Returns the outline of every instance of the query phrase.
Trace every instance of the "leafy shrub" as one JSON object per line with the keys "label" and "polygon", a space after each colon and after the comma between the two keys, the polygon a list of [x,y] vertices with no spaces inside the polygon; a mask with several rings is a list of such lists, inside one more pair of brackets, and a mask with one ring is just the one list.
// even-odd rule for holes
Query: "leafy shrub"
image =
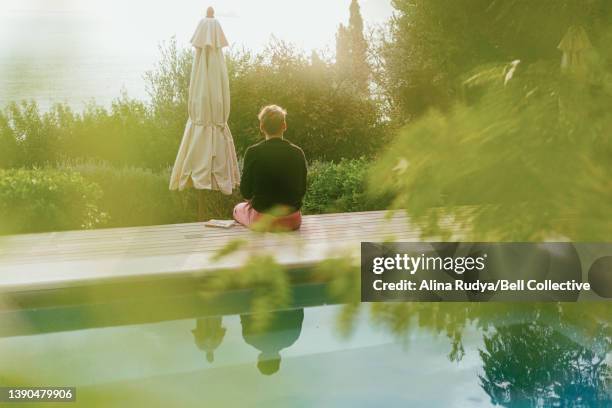
{"label": "leafy shrub", "polygon": [[18,233],[93,228],[104,225],[106,215],[99,210],[98,203],[102,196],[102,192],[98,185],[86,180],[78,173],[66,170],[36,169],[31,170],[19,169],[4,170],[0,169],[0,234],[13,234]]}
{"label": "leafy shrub", "polygon": [[7,166],[21,167],[35,165],[41,166],[48,162],[55,162],[58,157],[58,151],[62,149],[59,144],[59,130],[65,123],[66,116],[71,117],[71,113],[68,108],[65,109],[59,105],[55,106],[50,112],[42,113],[35,102],[25,102],[9,104],[0,114],[0,164]]}
{"label": "leafy shrub", "polygon": [[[168,191],[169,169],[156,172],[152,170],[132,167],[116,168],[108,164],[88,162],[68,166],[71,170],[79,172],[85,179],[95,183],[105,192],[100,202],[100,208],[110,215],[106,225],[110,227],[118,227],[169,224],[197,221],[198,200],[196,190],[188,189],[182,192],[172,192]],[[364,189],[365,176],[370,164],[365,158],[332,163],[316,162],[311,166],[309,174],[309,186],[304,205],[304,213],[313,214],[331,212],[345,212],[384,209],[389,201],[387,197],[367,195]],[[203,218],[230,218],[235,204],[241,200],[239,192],[229,197],[218,194],[206,194]]]}
{"label": "leafy shrub", "polygon": [[[123,227],[180,223],[197,221],[198,200],[196,190],[188,189],[182,192],[172,192],[168,190],[169,169],[156,172],[152,170],[132,167],[116,168],[108,164],[91,162],[73,165],[69,168],[82,174],[83,178],[99,185],[104,192],[99,207],[110,216],[106,224],[110,227]],[[370,164],[365,158],[332,163],[316,162],[311,166],[309,174],[309,185],[304,204],[304,213],[315,214],[330,212],[346,212],[385,209],[389,202],[389,197],[368,195],[364,189],[364,181]],[[222,196],[218,194],[206,194],[203,218],[231,218],[233,206],[242,199],[238,193],[231,196]]]}
{"label": "leafy shrub", "polygon": [[304,203],[304,213],[313,214],[333,212],[349,212],[379,210],[386,209],[391,199],[384,195],[374,195],[366,193],[365,185],[367,173],[370,167],[370,162],[364,158],[349,160],[344,159],[337,163],[329,162],[316,162],[311,165],[309,171],[309,184]]}
{"label": "leafy shrub", "polygon": [[[180,193],[168,191],[169,169],[158,171],[134,167],[118,168],[103,162],[62,163],[58,168],[48,168],[29,170],[0,170],[0,234],[19,233],[102,227],[125,227],[197,222],[198,205],[197,192],[191,188]],[[370,164],[369,160],[361,159],[343,160],[338,163],[328,162],[316,162],[310,167],[308,192],[305,198],[303,211],[307,214],[362,211],[384,209],[390,204],[389,196],[365,194],[364,183]],[[230,197],[219,194],[206,194],[203,218],[230,218],[234,204],[242,200],[238,192]]]}
{"label": "leafy shrub", "polygon": [[123,96],[114,101],[109,109],[92,104],[87,106],[82,112],[75,112],[64,104],[56,104],[47,112],[40,112],[35,102],[12,103],[0,112],[0,166],[9,167],[41,167],[49,165],[53,166],[62,161],[80,159],[105,161],[121,166],[133,165],[141,167],[158,168],[165,167],[174,159],[180,140],[160,140],[160,135],[146,104]]}
{"label": "leafy shrub", "polygon": [[100,208],[109,214],[108,227],[122,227],[165,224],[170,224],[195,221],[197,206],[194,190],[189,190],[184,193],[169,192],[168,185],[170,176],[168,171],[155,172],[149,169],[130,167],[117,168],[108,164],[90,162],[66,167],[81,174],[83,178],[100,186],[104,194],[100,202]]}

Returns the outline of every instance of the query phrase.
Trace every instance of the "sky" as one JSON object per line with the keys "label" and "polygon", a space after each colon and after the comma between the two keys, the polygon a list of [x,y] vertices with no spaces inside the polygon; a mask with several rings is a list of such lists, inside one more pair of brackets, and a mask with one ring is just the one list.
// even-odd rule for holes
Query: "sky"
{"label": "sky", "polygon": [[[262,51],[273,37],[294,44],[308,55],[312,49],[321,50],[325,56],[333,56],[337,29],[340,23],[348,23],[350,0],[213,0],[209,2],[192,0],[0,0],[0,107],[11,101],[32,99],[47,107],[54,102],[67,102],[77,107],[92,98],[106,105],[124,90],[136,98],[147,98],[143,74],[154,67],[160,57],[159,45],[175,36],[178,45],[188,47],[190,38],[209,5],[214,7],[232,47]],[[392,14],[391,0],[359,0],[366,27],[384,23]]]}
{"label": "sky", "polygon": [[[174,35],[180,43],[187,43],[199,19],[203,16],[208,5],[214,6],[231,44],[257,50],[263,48],[272,35],[295,44],[305,50],[333,47],[335,33],[339,24],[348,21],[348,11],[350,0],[218,0],[207,2],[196,0],[151,1],[147,0],[1,0],[0,5],[0,29],[2,46],[37,49],[41,46],[40,39],[51,41],[52,48],[56,48],[55,40],[61,39],[60,33],[72,30],[78,38],[62,39],[81,47],[100,47],[114,49],[118,52],[134,51],[138,45],[142,48],[141,52],[146,53],[155,48],[160,41]],[[391,0],[360,0],[365,23],[371,25],[384,22],[392,13]]]}

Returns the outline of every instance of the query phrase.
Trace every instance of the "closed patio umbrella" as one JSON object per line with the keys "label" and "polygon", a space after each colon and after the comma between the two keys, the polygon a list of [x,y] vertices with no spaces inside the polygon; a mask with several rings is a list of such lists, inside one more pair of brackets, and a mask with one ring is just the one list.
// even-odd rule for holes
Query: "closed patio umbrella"
{"label": "closed patio umbrella", "polygon": [[581,26],[570,26],[557,48],[563,52],[561,66],[562,71],[566,72],[583,73],[586,71],[586,52],[593,47],[586,32]]}
{"label": "closed patio umbrella", "polygon": [[230,112],[230,96],[228,75],[223,50],[228,44],[227,40],[220,24],[214,17],[214,11],[209,8],[207,17],[201,20],[191,40],[195,52],[189,88],[188,110],[189,117],[173,169],[170,182],[170,190],[183,190],[190,187],[200,190],[217,190],[228,196],[240,184],[240,176],[233,138],[227,123]]}

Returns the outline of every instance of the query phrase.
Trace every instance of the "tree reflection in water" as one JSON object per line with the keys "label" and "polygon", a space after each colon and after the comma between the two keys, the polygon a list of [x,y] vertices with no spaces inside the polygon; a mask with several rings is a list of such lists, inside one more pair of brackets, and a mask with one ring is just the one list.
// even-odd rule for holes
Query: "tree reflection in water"
{"label": "tree reflection in water", "polygon": [[404,341],[414,329],[424,329],[436,334],[446,335],[451,342],[450,361],[458,361],[464,356],[463,333],[468,325],[473,325],[483,333],[483,348],[479,352],[483,365],[480,384],[490,397],[492,403],[510,407],[555,406],[590,407],[610,406],[612,402],[610,395],[612,371],[606,361],[612,345],[612,331],[610,325],[609,306],[605,303],[566,304],[552,303],[491,304],[439,303],[381,303],[372,305],[372,319],[374,323],[389,330]]}
{"label": "tree reflection in water", "polygon": [[[606,352],[600,353],[582,346],[545,324],[534,322],[496,328],[495,333],[484,336],[484,349],[480,351],[484,372],[480,377],[482,387],[490,397],[492,403],[510,407],[555,406],[590,407],[610,406],[611,402],[609,385],[611,369],[605,362]],[[599,337],[599,341],[604,342],[609,350],[610,338]]]}
{"label": "tree reflection in water", "polygon": [[[329,303],[343,304],[334,330],[347,337],[351,335],[361,311],[369,307],[371,324],[390,333],[400,342],[409,343],[411,333],[418,330],[448,337],[450,343],[449,360],[456,362],[464,358],[463,334],[469,326],[483,333],[483,345],[479,352],[482,362],[481,387],[490,397],[492,403],[510,407],[555,406],[590,407],[612,406],[610,394],[612,375],[607,359],[612,345],[612,319],[607,302],[575,303],[377,303],[366,305],[360,302],[359,268],[344,257],[321,262],[312,275],[319,282],[326,281]],[[270,324],[279,304],[290,304],[290,280],[283,269],[270,258],[255,257],[251,266],[246,266],[235,276],[226,274],[214,287],[224,289],[236,283],[257,284],[251,307],[248,325],[254,328],[253,332],[263,329],[264,336],[258,336],[256,347],[265,352],[266,342],[288,328],[282,325],[277,328]],[[299,337],[303,315],[288,319],[294,323],[290,338],[275,349],[288,348]]]}

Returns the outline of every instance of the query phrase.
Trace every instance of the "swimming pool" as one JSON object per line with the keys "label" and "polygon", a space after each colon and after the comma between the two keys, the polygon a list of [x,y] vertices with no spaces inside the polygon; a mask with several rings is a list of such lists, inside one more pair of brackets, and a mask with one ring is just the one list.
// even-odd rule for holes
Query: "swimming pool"
{"label": "swimming pool", "polygon": [[[323,305],[270,312],[199,316],[149,323],[129,324],[54,332],[47,326],[43,332],[0,338],[3,384],[77,387],[77,401],[64,406],[224,407],[229,406],[297,407],[337,407],[406,406],[424,407],[555,406],[602,407],[611,405],[611,333],[605,304],[440,304],[399,303],[363,305]],[[27,313],[23,315],[22,324],[27,324]]]}

